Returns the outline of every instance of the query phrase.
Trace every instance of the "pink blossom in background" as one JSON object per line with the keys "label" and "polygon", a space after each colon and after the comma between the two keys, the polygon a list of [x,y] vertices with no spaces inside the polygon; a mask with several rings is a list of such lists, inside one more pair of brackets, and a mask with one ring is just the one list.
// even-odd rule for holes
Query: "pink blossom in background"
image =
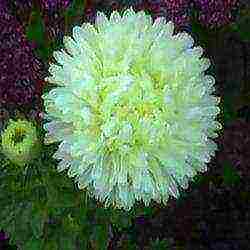
{"label": "pink blossom in background", "polygon": [[42,9],[46,10],[63,9],[68,7],[71,2],[71,0],[41,0],[41,5]]}
{"label": "pink blossom in background", "polygon": [[8,13],[0,13],[0,31],[1,29],[0,38],[0,104],[7,106],[13,105],[19,107],[25,107],[31,105],[37,96],[37,91],[39,88],[38,84],[42,77],[42,62],[33,54],[33,46],[26,39],[23,28],[14,17]]}
{"label": "pink blossom in background", "polygon": [[214,27],[220,27],[229,24],[233,19],[233,10],[236,10],[239,4],[239,0],[194,0],[194,3],[195,7],[198,11],[198,18],[201,23],[205,26],[213,28]]}

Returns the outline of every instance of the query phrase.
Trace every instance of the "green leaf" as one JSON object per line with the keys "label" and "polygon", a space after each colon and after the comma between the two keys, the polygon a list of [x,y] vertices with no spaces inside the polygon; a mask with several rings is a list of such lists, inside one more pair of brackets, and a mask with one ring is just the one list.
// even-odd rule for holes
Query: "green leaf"
{"label": "green leaf", "polygon": [[14,212],[11,210],[11,206],[6,206],[3,210],[3,207],[0,212],[0,221],[1,221],[0,225],[0,229],[4,229],[5,230],[11,222],[12,221],[14,220],[14,216],[15,216]]}
{"label": "green leaf", "polygon": [[29,250],[41,250],[42,248],[42,241],[32,237],[32,238],[27,241],[24,245],[24,248],[22,249]]}
{"label": "green leaf", "polygon": [[35,50],[35,51],[38,56],[44,60],[46,60],[47,59],[50,52],[50,49],[48,45],[47,47],[46,40],[45,29],[44,24],[40,11],[36,9],[34,9],[31,14],[30,24],[27,26],[26,31],[26,35],[27,39],[36,43],[37,47]]}
{"label": "green leaf", "polygon": [[52,240],[50,240],[46,242],[44,247],[43,250],[59,250],[59,248],[58,243],[56,239]]}
{"label": "green leaf", "polygon": [[130,216],[125,212],[118,210],[114,210],[110,212],[112,213],[111,214],[110,219],[112,224],[113,224],[118,228],[124,230],[124,229],[128,229],[132,224],[132,220],[131,216]]}
{"label": "green leaf", "polygon": [[229,95],[223,96],[225,97],[221,99],[221,104],[220,104],[222,109],[221,118],[225,124],[226,124],[235,119],[236,117],[237,119],[237,114],[234,108],[234,103],[231,101],[236,99],[235,98],[235,97],[231,95],[227,94]]}
{"label": "green leaf", "polygon": [[69,233],[65,234],[62,234],[60,238],[60,250],[74,250],[76,245],[76,235],[73,233]]}
{"label": "green leaf", "polygon": [[151,248],[149,249],[156,250],[167,250],[168,248],[168,244],[167,240],[163,239],[164,240],[159,240],[158,237],[155,241],[151,241]]}
{"label": "green leaf", "polygon": [[33,202],[38,203],[41,205],[44,205],[45,204],[47,200],[47,196],[46,187],[44,185],[40,184],[35,184],[32,188],[31,193],[31,197],[30,197]]}
{"label": "green leaf", "polygon": [[26,35],[28,39],[36,42],[38,46],[43,46],[44,44],[44,37],[45,39],[44,31],[45,33],[44,25],[40,12],[36,10],[33,10],[31,14],[31,21],[29,25],[27,26],[26,31]]}
{"label": "green leaf", "polygon": [[250,40],[250,34],[249,30],[250,20],[250,10],[245,10],[240,14],[240,18],[235,24],[234,22],[231,26],[231,29],[237,33],[238,33],[239,36],[241,40],[245,42],[249,42]]}
{"label": "green leaf", "polygon": [[65,15],[66,16],[71,17],[76,16],[80,14],[82,14],[83,10],[84,10],[85,2],[86,1],[80,0],[73,0],[69,8],[66,10]]}
{"label": "green leaf", "polygon": [[108,228],[107,224],[103,224],[101,225],[96,225],[92,227],[94,227],[92,233],[91,238],[92,246],[97,250],[105,250],[107,249],[108,237]]}
{"label": "green leaf", "polygon": [[38,208],[39,207],[34,206],[32,212],[32,216],[30,222],[31,227],[34,237],[38,239],[42,237],[43,233],[43,231],[45,220],[46,219],[45,214],[43,210]]}
{"label": "green leaf", "polygon": [[197,42],[203,46],[204,47],[208,47],[209,42],[211,34],[210,34],[209,30],[202,26],[198,20],[197,15],[197,13],[194,13],[194,17],[192,18],[192,22],[191,22],[193,37],[196,37]]}
{"label": "green leaf", "polygon": [[240,181],[240,177],[234,167],[232,166],[228,163],[227,162],[224,166],[223,183],[227,185],[238,184]]}
{"label": "green leaf", "polygon": [[126,235],[127,237],[123,240],[121,248],[121,250],[135,250],[139,249],[134,241],[130,235]]}
{"label": "green leaf", "polygon": [[15,220],[14,218],[15,224],[15,232],[13,232],[12,236],[17,245],[22,245],[30,238],[32,234],[30,226],[30,220],[32,217],[31,213],[32,205],[31,203],[27,202],[23,203],[25,204],[16,204],[16,206],[20,206],[21,208],[21,209],[20,213],[15,215]]}
{"label": "green leaf", "polygon": [[48,201],[50,205],[48,205],[53,207],[60,208],[67,208],[74,207],[76,202],[76,193],[72,190],[65,188],[60,188],[56,186],[53,182],[49,182],[47,186]]}
{"label": "green leaf", "polygon": [[84,10],[86,1],[80,0],[72,0],[71,5],[66,10],[64,13],[65,23],[65,29],[66,33],[71,32],[71,27],[75,25],[79,25],[80,18],[82,17]]}

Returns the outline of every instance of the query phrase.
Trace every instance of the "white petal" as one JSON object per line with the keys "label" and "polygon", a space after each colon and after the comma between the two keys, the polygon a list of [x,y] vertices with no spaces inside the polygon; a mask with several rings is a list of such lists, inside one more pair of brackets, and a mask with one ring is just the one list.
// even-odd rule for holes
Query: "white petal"
{"label": "white petal", "polygon": [[96,17],[95,24],[99,29],[100,30],[104,27],[109,24],[109,21],[105,14],[102,12],[98,11]]}
{"label": "white petal", "polygon": [[163,29],[166,24],[166,19],[163,17],[157,17],[154,22],[153,27],[155,29],[159,30]]}
{"label": "white petal", "polygon": [[55,64],[50,64],[49,69],[48,70],[51,75],[55,75],[59,73],[57,72],[61,72],[63,68],[61,68],[63,67]]}
{"label": "white petal", "polygon": [[93,47],[93,50],[96,46],[96,45],[98,37],[98,33],[94,26],[89,23],[83,23],[82,27],[81,25],[81,30],[83,31],[78,30],[79,34],[81,35],[81,39],[80,44],[84,39],[90,47]]}
{"label": "white petal", "polygon": [[75,160],[71,162],[71,165],[68,171],[68,173],[67,171],[69,177],[73,177],[77,175],[77,176],[81,174],[82,174],[83,170],[81,165],[81,161],[77,160]]}
{"label": "white petal", "polygon": [[82,39],[83,37],[84,39],[83,32],[83,31],[81,27],[77,26],[73,27],[73,37],[75,41],[78,41]]}
{"label": "white petal", "polygon": [[112,24],[119,23],[121,21],[121,17],[118,11],[113,11],[110,16],[110,22],[114,23]]}
{"label": "white petal", "polygon": [[179,190],[177,188],[176,184],[171,176],[168,178],[168,188],[169,192],[173,197],[178,198],[179,194]]}
{"label": "white petal", "polygon": [[123,20],[126,20],[130,17],[134,16],[136,14],[132,7],[130,7],[130,8],[125,10],[123,14]]}
{"label": "white petal", "polygon": [[199,46],[192,48],[188,48],[186,51],[187,54],[193,56],[194,56],[198,58],[200,58],[202,55],[204,50],[203,49],[201,46]]}
{"label": "white petal", "polygon": [[80,50],[75,41],[69,36],[65,36],[63,39],[63,42],[66,49],[69,53],[75,56],[79,55]]}
{"label": "white petal", "polygon": [[65,52],[67,51],[62,50],[61,51],[57,51],[53,52],[53,55],[57,62],[62,65],[67,64],[71,62],[72,62],[72,57],[67,53]]}
{"label": "white petal", "polygon": [[174,32],[174,23],[171,21],[169,21],[165,26],[166,34],[168,37],[172,36]]}
{"label": "white petal", "polygon": [[204,71],[208,69],[211,65],[211,63],[209,59],[207,58],[201,58],[199,64],[200,62],[200,69],[198,70]]}
{"label": "white petal", "polygon": [[57,166],[57,170],[60,172],[61,172],[70,167],[71,163],[72,162],[62,159],[64,160],[61,160]]}
{"label": "white petal", "polygon": [[120,131],[119,132],[119,139],[126,141],[129,141],[132,135],[133,130],[131,124],[128,122],[124,122],[124,124]]}

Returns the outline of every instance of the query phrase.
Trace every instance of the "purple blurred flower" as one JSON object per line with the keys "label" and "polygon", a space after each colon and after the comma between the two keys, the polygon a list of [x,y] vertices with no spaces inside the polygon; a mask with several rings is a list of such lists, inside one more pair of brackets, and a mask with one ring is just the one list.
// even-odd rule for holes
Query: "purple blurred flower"
{"label": "purple blurred flower", "polygon": [[32,10],[33,2],[35,1],[31,0],[12,0],[14,1],[9,1],[9,7],[11,11],[11,13],[13,13],[18,20],[22,26],[27,26],[30,18],[30,15]]}
{"label": "purple blurred flower", "polygon": [[[190,0],[143,0],[106,0],[102,2],[102,6],[113,10],[123,8],[123,9],[128,8],[132,6],[136,11],[144,10],[149,10],[154,20],[155,19],[160,16],[164,17],[169,21],[173,21],[177,28],[181,26],[185,26],[189,24],[191,5]],[[88,17],[86,21],[90,20],[92,23],[95,17],[95,12],[93,7],[99,7],[89,4],[91,6],[87,6],[85,13]]]}
{"label": "purple blurred flower", "polygon": [[10,114],[9,110],[8,110],[1,105],[1,102],[0,104],[0,133],[4,130],[7,122],[10,116]]}
{"label": "purple blurred flower", "polygon": [[1,230],[0,233],[0,241],[6,241],[8,238],[6,234]]}
{"label": "purple blurred flower", "polygon": [[123,7],[127,8],[132,7],[136,10],[138,11],[140,10],[144,10],[148,8],[146,8],[147,4],[147,1],[143,0],[121,0],[120,2],[122,7],[125,8]]}
{"label": "purple blurred flower", "polygon": [[17,8],[16,11],[18,11],[20,9],[24,10],[31,9],[34,1],[32,0],[12,0],[14,1],[9,1],[12,6]]}
{"label": "purple blurred flower", "polygon": [[60,9],[64,9],[68,7],[70,5],[71,1],[72,0],[41,0],[41,6],[43,10],[47,11],[51,11]]}
{"label": "purple blurred flower", "polygon": [[16,19],[8,13],[0,13],[0,31],[1,29],[0,38],[0,103],[9,105],[13,104],[17,106],[25,106],[31,103],[36,95],[37,82],[41,77],[42,64],[33,54],[31,44],[27,42],[23,33],[23,29]]}
{"label": "purple blurred flower", "polygon": [[73,1],[71,0],[41,0],[41,9],[45,26],[46,33],[49,40],[53,40],[62,41],[62,37],[64,36],[65,28],[65,20],[63,15],[63,11],[67,9],[71,3]]}
{"label": "purple blurred flower", "polygon": [[170,20],[174,22],[177,27],[184,26],[185,26],[189,23],[190,19],[190,8],[191,10],[190,0],[148,0],[149,7],[150,9],[153,13],[153,17],[156,18],[160,16],[161,16],[165,17],[168,21]]}
{"label": "purple blurred flower", "polygon": [[94,7],[90,6],[88,8],[87,6],[84,10],[84,22],[88,22],[94,24],[96,16],[96,9]]}
{"label": "purple blurred flower", "polygon": [[1,0],[0,3],[0,13],[6,12],[7,6],[6,0]]}
{"label": "purple blurred flower", "polygon": [[230,23],[233,19],[233,16],[232,11],[238,7],[238,0],[194,0],[194,2],[195,6],[198,11],[198,18],[199,20],[204,26],[212,28],[216,27],[220,27]]}
{"label": "purple blurred flower", "polygon": [[222,148],[222,150],[218,152],[218,161],[222,166],[225,162],[229,162],[238,169],[241,175],[249,175],[250,163],[250,133],[249,135],[250,128],[250,124],[242,119],[237,119],[230,124],[226,126],[223,134],[219,141]]}

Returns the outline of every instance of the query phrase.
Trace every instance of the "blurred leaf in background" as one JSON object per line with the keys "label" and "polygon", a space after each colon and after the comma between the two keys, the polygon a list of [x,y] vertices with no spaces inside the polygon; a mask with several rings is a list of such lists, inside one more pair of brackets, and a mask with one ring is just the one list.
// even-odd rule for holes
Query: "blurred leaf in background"
{"label": "blurred leaf in background", "polygon": [[226,185],[236,185],[240,183],[240,177],[237,172],[235,168],[228,163],[226,163],[224,164],[223,173],[224,171],[223,178],[223,183]]}
{"label": "blurred leaf in background", "polygon": [[149,249],[156,250],[167,250],[168,248],[168,243],[166,239],[159,240],[161,239],[157,238],[154,242],[152,239],[151,244],[151,248]]}
{"label": "blurred leaf in background", "polygon": [[44,60],[46,60],[48,56],[49,51],[49,47],[48,49],[47,46],[45,38],[45,29],[44,24],[40,11],[34,7],[31,13],[29,24],[26,28],[26,35],[28,39],[36,44],[36,52],[38,56]]}
{"label": "blurred leaf in background", "polygon": [[243,11],[242,9],[239,15],[239,20],[238,18],[237,22],[231,24],[230,27],[232,30],[233,31],[237,33],[242,41],[245,42],[249,42],[250,40],[250,34],[249,30],[250,22],[250,9],[244,9]]}

